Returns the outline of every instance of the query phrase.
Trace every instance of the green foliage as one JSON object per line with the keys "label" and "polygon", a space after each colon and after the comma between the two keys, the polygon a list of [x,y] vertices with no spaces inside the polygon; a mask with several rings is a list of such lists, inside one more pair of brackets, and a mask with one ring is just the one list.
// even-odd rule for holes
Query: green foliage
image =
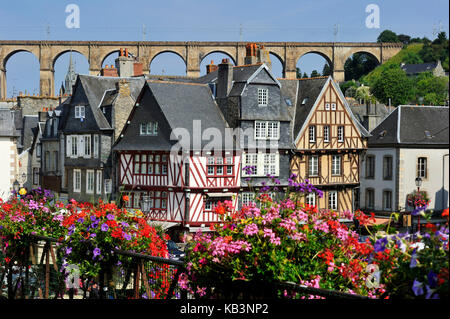
{"label": "green foliage", "polygon": [[313,70],[311,73],[311,77],[310,75],[311,79],[312,77],[316,77],[320,76],[320,74],[317,70]]}
{"label": "green foliage", "polygon": [[396,33],[390,30],[385,30],[381,32],[377,39],[377,42],[381,43],[384,42],[401,42],[396,34]]}
{"label": "green foliage", "polygon": [[416,101],[420,102],[422,97],[424,102],[419,104],[436,105],[444,105],[446,100],[448,97],[448,77],[439,77],[433,76],[432,72],[426,72],[419,75],[415,80],[415,85]]}
{"label": "green foliage", "polygon": [[414,52],[409,51],[404,55],[403,59],[403,63],[408,64],[419,64],[423,63],[423,61],[419,55],[420,54],[418,54]]}
{"label": "green foliage", "polygon": [[403,104],[408,104],[414,96],[413,88],[413,84],[412,80],[407,77],[405,72],[397,65],[393,65],[388,69],[384,70],[381,74],[381,76],[375,79],[371,88],[372,93],[377,99],[383,103],[388,104],[391,98],[391,105],[397,106]]}
{"label": "green foliage", "polygon": [[367,74],[374,69],[375,69],[378,64],[378,60],[370,54],[362,52],[360,53],[356,53],[351,56],[345,63],[344,67],[345,75],[345,79],[346,81],[354,79],[359,80],[363,76]]}
{"label": "green foliage", "polygon": [[324,64],[323,70],[322,71],[322,75],[324,76],[328,76],[332,74],[332,72],[331,68],[328,64]]}

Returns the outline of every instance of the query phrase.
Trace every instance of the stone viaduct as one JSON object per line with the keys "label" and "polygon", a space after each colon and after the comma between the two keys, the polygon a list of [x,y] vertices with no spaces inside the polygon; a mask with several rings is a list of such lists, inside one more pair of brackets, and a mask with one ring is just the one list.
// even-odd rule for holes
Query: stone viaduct
{"label": "stone viaduct", "polygon": [[[149,73],[152,60],[158,55],[165,52],[171,52],[180,56],[186,64],[186,75],[190,77],[198,77],[200,73],[200,64],[203,58],[212,53],[220,52],[229,56],[233,61],[235,65],[243,65],[246,52],[246,42],[165,42],[111,41],[49,41],[1,40],[0,45],[0,99],[6,98],[6,64],[9,58],[18,52],[25,51],[30,52],[38,58],[40,65],[40,95],[54,96],[54,66],[58,57],[64,53],[71,51],[77,52],[88,58],[90,75],[98,75],[107,56],[126,47],[130,53],[139,57],[139,61],[143,63],[145,75]],[[353,54],[359,52],[369,53],[376,57],[379,63],[383,63],[401,50],[402,45],[398,43],[325,42],[257,42],[262,45],[272,54],[278,58],[283,66],[283,78],[296,78],[296,62],[306,53],[316,53],[324,57],[332,69],[334,79],[339,82],[344,80],[344,63]]]}

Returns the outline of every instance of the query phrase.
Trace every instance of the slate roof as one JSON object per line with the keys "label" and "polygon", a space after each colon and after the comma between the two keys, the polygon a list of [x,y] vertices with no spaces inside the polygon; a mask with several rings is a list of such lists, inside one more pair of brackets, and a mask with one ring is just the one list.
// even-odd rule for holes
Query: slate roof
{"label": "slate roof", "polygon": [[427,71],[431,72],[437,67],[438,63],[436,60],[436,62],[432,62],[419,64],[404,64],[404,65],[400,67],[405,71],[407,75],[412,75]]}
{"label": "slate roof", "polygon": [[[295,140],[301,129],[304,123],[311,111],[316,101],[324,86],[328,82],[328,77],[317,77],[319,78],[299,79],[298,83],[297,102],[295,108],[295,115],[293,119],[293,136],[294,140]],[[305,104],[301,103],[305,101]]]}
{"label": "slate roof", "polygon": [[449,147],[449,108],[442,106],[418,106],[400,105],[393,111],[371,132],[372,136],[368,140],[369,147],[398,146],[409,146],[436,147]]}
{"label": "slate roof", "polygon": [[[363,104],[353,104],[349,103],[350,108],[353,113],[358,120],[362,123],[364,120],[364,116],[368,115],[367,112],[367,106]],[[373,105],[375,108],[375,115],[379,116],[383,118],[387,116],[391,111],[386,105],[382,104],[377,104]]]}
{"label": "slate roof", "polygon": [[18,136],[15,125],[14,124],[14,115],[12,111],[8,108],[0,108],[0,136],[5,137],[14,137]]}
{"label": "slate roof", "polygon": [[25,150],[31,147],[33,142],[34,135],[32,130],[38,126],[38,117],[37,115],[35,116],[24,116],[23,119],[23,126],[22,135],[21,137],[23,150]]}
{"label": "slate roof", "polygon": [[120,80],[125,79],[130,82],[130,92],[132,97],[136,100],[145,82],[145,77],[139,77],[122,78],[118,77],[105,77],[85,75],[79,75],[78,78],[84,89],[96,122],[100,129],[112,129],[99,107],[98,108],[106,90],[116,89],[116,83]]}
{"label": "slate roof", "polygon": [[[201,121],[201,133],[208,128],[212,128],[222,134],[222,138],[224,138],[223,133],[228,126],[219,108],[212,97],[211,92],[208,85],[190,83],[148,80],[147,85],[153,95],[169,125],[171,130],[178,128],[182,128],[188,131],[190,135],[190,150],[194,148],[193,138],[194,132],[193,121]],[[129,139],[123,138],[118,141],[114,148],[116,150],[154,150],[164,146],[161,141],[150,139]],[[201,140],[200,144],[203,149],[206,145],[221,148],[224,141],[223,139],[212,144],[208,141]],[[132,110],[131,120],[131,125],[138,125],[139,119],[134,118]],[[139,102],[139,107],[146,107],[146,105]],[[234,144],[232,146],[226,149],[234,149]],[[188,145],[183,143],[183,147]]]}

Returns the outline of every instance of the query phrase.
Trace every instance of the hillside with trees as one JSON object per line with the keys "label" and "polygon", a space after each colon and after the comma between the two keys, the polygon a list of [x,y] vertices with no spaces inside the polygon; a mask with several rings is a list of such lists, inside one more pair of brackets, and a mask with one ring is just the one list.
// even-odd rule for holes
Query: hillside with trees
{"label": "hillside with trees", "polygon": [[381,65],[373,68],[373,61],[355,55],[345,63],[346,78],[347,82],[341,83],[341,90],[348,96],[356,98],[357,89],[361,84],[370,87],[369,97],[385,104],[397,105],[404,104],[448,105],[448,76],[437,77],[430,72],[423,72],[416,76],[407,76],[405,71],[401,68],[402,64],[417,64],[440,61],[444,70],[448,73],[449,67],[449,41],[444,31],[439,33],[436,39],[432,41],[426,38],[413,38],[402,34],[398,35],[389,30],[385,30],[378,37],[378,42],[402,42],[405,46],[399,53]]}

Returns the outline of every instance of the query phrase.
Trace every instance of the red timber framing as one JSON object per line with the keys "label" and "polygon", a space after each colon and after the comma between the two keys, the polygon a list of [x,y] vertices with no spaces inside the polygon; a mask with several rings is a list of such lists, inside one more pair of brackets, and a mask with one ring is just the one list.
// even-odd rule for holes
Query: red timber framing
{"label": "red timber framing", "polygon": [[133,209],[140,209],[152,220],[180,223],[194,225],[208,224],[220,221],[212,209],[205,210],[205,205],[209,205],[210,198],[217,198],[221,201],[228,200],[232,201],[235,208],[237,203],[237,194],[240,187],[240,178],[241,170],[240,155],[235,152],[222,152],[213,156],[194,151],[189,154],[173,154],[161,151],[124,151],[118,153],[119,188],[131,198],[127,207]]}

